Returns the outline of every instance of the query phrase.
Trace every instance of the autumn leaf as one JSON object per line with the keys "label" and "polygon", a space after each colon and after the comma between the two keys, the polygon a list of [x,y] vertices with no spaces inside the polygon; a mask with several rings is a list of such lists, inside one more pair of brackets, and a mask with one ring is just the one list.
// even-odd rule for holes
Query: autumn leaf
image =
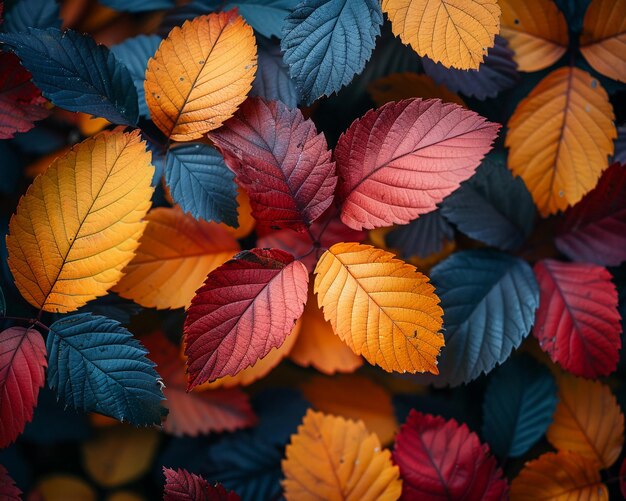
{"label": "autumn leaf", "polygon": [[[7,244],[9,255],[8,262],[18,288],[25,299],[32,305],[45,311],[65,313],[75,310],[90,300],[102,295],[121,278],[123,269],[132,259],[145,225],[142,220],[150,206],[152,166],[139,132],[125,133],[115,131],[102,133],[80,143],[64,156],[56,159],[44,173],[37,177],[20,202],[16,212],[11,219]],[[40,245],[43,240],[50,245]]]}
{"label": "autumn leaf", "polygon": [[239,105],[245,100],[253,81],[257,64],[256,46],[252,28],[245,23],[235,9],[227,12],[204,15],[187,22],[180,28],[174,28],[148,63],[144,87],[146,99],[152,120],[166,136],[176,141],[187,141],[199,138],[209,131],[217,128],[234,113]]}
{"label": "autumn leaf", "polygon": [[427,56],[436,62],[441,62],[444,66],[462,69],[477,69],[483,61],[488,49],[494,45],[494,38],[500,29],[500,8],[496,0],[382,0],[382,8],[391,22],[393,31],[405,44],[409,44],[420,56]]}
{"label": "autumn leaf", "polygon": [[557,449],[561,451],[573,451],[593,461],[603,468],[608,468],[616,461],[620,454],[624,443],[624,417],[609,387],[597,381],[586,380],[567,375],[563,375],[558,378],[559,394],[559,400],[553,421],[546,434],[548,441]]}
{"label": "autumn leaf", "polygon": [[520,71],[538,71],[551,65],[557,61],[565,54],[568,44],[568,29],[565,18],[558,8],[556,3],[551,0],[535,0],[531,3],[521,0],[500,0],[500,5],[502,9],[501,30],[501,35],[507,39],[511,48],[514,52],[514,57]]}
{"label": "autumn leaf", "polygon": [[613,140],[616,136],[613,111],[606,92],[597,80],[588,73],[575,67],[562,67],[552,72],[540,82],[526,98],[519,103],[508,124],[509,131],[506,137],[506,146],[510,148],[507,164],[514,174],[522,177],[532,195],[540,213],[544,216],[555,213],[577,203],[595,186],[600,175],[608,166],[608,156],[613,153]]}
{"label": "autumn leaf", "polygon": [[394,258],[393,254],[369,246],[352,243],[340,243],[333,246],[322,255],[315,269],[315,291],[318,296],[318,304],[337,335],[358,355],[363,355],[370,363],[378,365],[387,371],[408,372],[414,373],[428,371],[437,374],[437,357],[444,343],[440,330],[442,326],[442,311],[433,287],[427,277],[416,271],[414,267]]}
{"label": "autumn leaf", "polygon": [[134,258],[125,268],[123,277],[113,290],[125,298],[130,299],[145,307],[154,307],[158,309],[189,307],[197,289],[202,285],[207,274],[225,262],[240,250],[238,243],[224,228],[215,223],[209,223],[195,219],[178,208],[156,208],[148,213],[146,217],[147,225]]}
{"label": "autumn leaf", "polygon": [[392,464],[389,450],[381,450],[381,445],[377,435],[369,433],[362,421],[353,421],[309,410],[285,451],[286,459],[281,463],[285,477],[283,484],[285,497],[288,501],[315,500],[320,499],[354,501],[390,501],[398,499],[402,486],[397,467]]}
{"label": "autumn leaf", "polygon": [[184,329],[190,390],[199,384],[227,375],[233,376],[269,353],[272,348],[280,346],[288,335],[303,311],[307,296],[308,274],[304,265],[285,252],[275,249],[254,249],[239,254],[209,274],[204,284],[197,292],[187,313]]}
{"label": "autumn leaf", "polygon": [[356,120],[340,138],[335,150],[337,169],[340,178],[337,195],[342,204],[341,218],[346,225],[357,230],[407,223],[420,215],[434,210],[439,202],[473,174],[496,137],[499,125],[487,121],[477,114],[458,105],[431,99],[422,100],[418,98],[388,103]]}
{"label": "autumn leaf", "polygon": [[20,489],[16,486],[13,480],[9,475],[7,471],[4,466],[0,465],[0,497],[6,501],[19,501],[22,499],[21,495],[22,493]]}
{"label": "autumn leaf", "polygon": [[601,74],[622,82],[626,82],[626,0],[591,0],[584,18],[583,29],[580,40],[582,54],[592,67]]}
{"label": "autumn leaf", "polygon": [[166,478],[163,501],[237,501],[241,498],[233,491],[228,491],[220,484],[213,485],[200,476],[186,471],[180,468],[176,470],[164,467],[163,472]]}
{"label": "autumn leaf", "polygon": [[511,485],[511,501],[535,501],[539,499],[585,499],[591,501],[608,501],[609,497],[606,485],[602,483],[600,472],[596,462],[576,453],[563,451],[556,453],[545,453],[535,460],[528,462],[520,473],[513,481]]}

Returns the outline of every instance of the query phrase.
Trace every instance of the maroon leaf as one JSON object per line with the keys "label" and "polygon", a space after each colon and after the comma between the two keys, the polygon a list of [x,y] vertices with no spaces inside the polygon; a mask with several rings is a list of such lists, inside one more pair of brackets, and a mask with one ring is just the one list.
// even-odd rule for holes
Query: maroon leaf
{"label": "maroon leaf", "polygon": [[[6,469],[0,464],[0,500],[5,501],[20,501],[22,492],[15,484],[13,480],[9,475]],[[2,4],[0,4],[0,12],[2,7]]]}
{"label": "maroon leaf", "polygon": [[604,172],[595,189],[590,192],[577,204],[566,212],[564,220],[557,230],[556,245],[558,249],[574,261],[588,262],[608,266],[616,266],[626,260],[626,167],[619,164],[613,164]]}
{"label": "maroon leaf", "polygon": [[399,466],[403,483],[402,500],[438,501],[442,499],[454,499],[490,501],[507,499],[508,486],[494,457],[489,454],[489,446],[480,443],[478,436],[470,431],[465,424],[459,425],[454,419],[447,421],[441,417],[424,414],[411,410],[406,422],[402,427],[396,439],[393,455],[394,462]]}
{"label": "maroon leaf", "polygon": [[238,180],[246,190],[250,198],[253,216],[261,223],[276,228],[289,228],[300,231],[305,229],[327,209],[332,202],[337,180],[335,168],[323,134],[318,134],[312,121],[306,120],[298,109],[290,110],[281,102],[250,98],[240,108],[236,114],[219,129],[209,133],[209,137],[222,152],[230,168],[237,174]]}
{"label": "maroon leaf", "polygon": [[271,348],[281,346],[302,313],[307,298],[308,274],[306,267],[287,252],[276,249],[253,249],[239,254],[209,274],[204,284],[197,292],[187,313],[184,328],[189,379],[188,390],[206,381],[212,381],[226,375],[234,375],[268,354]]}
{"label": "maroon leaf", "polygon": [[32,328],[12,327],[0,332],[0,448],[5,447],[14,441],[23,430],[27,422],[31,422],[39,391],[44,383],[44,370],[47,366],[45,345],[42,337],[38,331]]}
{"label": "maroon leaf", "polygon": [[551,359],[573,374],[584,377],[591,378],[608,375],[615,370],[619,359],[621,324],[618,309],[618,296],[610,274],[605,268],[591,264],[558,262],[553,260],[545,260],[536,264],[534,269],[540,288],[540,304],[536,314],[534,334],[538,339],[542,349],[550,355]]}
{"label": "maroon leaf", "polygon": [[34,122],[46,118],[50,112],[44,105],[46,101],[39,90],[31,81],[31,74],[21,66],[19,58],[12,53],[0,52],[0,139],[12,138],[16,132],[26,132],[34,127]]}
{"label": "maroon leaf", "polygon": [[163,501],[239,501],[240,497],[233,491],[228,491],[220,484],[212,485],[200,476],[189,472],[183,469],[174,470],[169,468],[163,468],[166,481]]}
{"label": "maroon leaf", "polygon": [[456,104],[444,103],[440,100],[415,98],[386,104],[356,120],[340,138],[334,152],[339,176],[338,197],[342,203],[341,219],[349,227],[360,230],[407,223],[424,213],[431,212],[443,198],[459,187],[460,183],[472,176],[484,156],[490,149],[500,126],[486,121],[483,117]]}

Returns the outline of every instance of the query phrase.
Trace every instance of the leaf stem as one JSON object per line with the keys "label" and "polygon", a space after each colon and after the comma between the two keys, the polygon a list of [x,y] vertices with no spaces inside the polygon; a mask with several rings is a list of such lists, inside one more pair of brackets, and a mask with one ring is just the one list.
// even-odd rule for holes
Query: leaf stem
{"label": "leaf stem", "polygon": [[38,318],[31,318],[11,316],[1,315],[0,320],[6,320],[25,323],[26,324],[30,324],[30,326],[36,326],[48,332],[50,331],[50,328],[41,322],[40,322]]}

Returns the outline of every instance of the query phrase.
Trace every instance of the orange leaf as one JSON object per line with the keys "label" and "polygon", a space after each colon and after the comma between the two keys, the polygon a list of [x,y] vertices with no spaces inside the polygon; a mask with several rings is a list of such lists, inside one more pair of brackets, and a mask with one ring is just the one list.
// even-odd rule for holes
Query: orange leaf
{"label": "orange leaf", "polygon": [[195,219],[177,208],[157,208],[149,212],[146,218],[148,223],[135,256],[124,271],[124,276],[114,289],[120,296],[132,300],[145,307],[154,307],[158,309],[188,307],[197,290],[203,283],[208,273],[225,262],[240,250],[238,243],[224,228],[217,224]]}
{"label": "orange leaf", "polygon": [[547,67],[553,64],[565,54],[568,44],[568,28],[564,17],[553,0],[534,0],[530,3],[526,0],[499,0],[502,10],[501,27],[501,35],[507,39],[510,47],[514,52],[514,59],[517,63],[519,71],[536,71]]}
{"label": "orange leaf", "polygon": [[339,415],[349,419],[362,419],[368,430],[375,433],[385,445],[392,441],[398,428],[398,424],[395,418],[391,397],[387,390],[365,377],[357,375],[342,375],[331,378],[317,375],[301,387],[306,398],[316,410],[330,414]]}
{"label": "orange leaf", "polygon": [[393,33],[401,38],[402,42],[410,45],[421,56],[427,56],[436,62],[441,62],[444,66],[462,69],[478,69],[487,53],[487,49],[494,46],[494,39],[500,28],[500,8],[496,0],[382,0],[382,8],[391,22]]}
{"label": "orange leaf", "polygon": [[290,359],[297,364],[306,367],[311,366],[323,373],[331,375],[337,372],[352,372],[362,365],[362,358],[355,355],[352,351],[333,331],[331,324],[325,320],[322,312],[318,306],[313,293],[312,287],[309,287],[309,295],[302,318],[302,328],[297,341],[289,354]]}
{"label": "orange leaf", "polygon": [[554,71],[544,78],[526,98],[519,103],[508,124],[509,131],[506,137],[506,144],[509,148],[508,165],[514,174],[522,177],[542,215],[546,216],[575,204],[597,184],[600,175],[608,166],[608,156],[613,153],[613,140],[616,136],[613,110],[607,94],[598,81],[585,71],[574,67],[563,67]]}
{"label": "orange leaf", "polygon": [[59,473],[42,478],[30,493],[27,499],[34,501],[44,500],[45,501],[66,501],[69,499],[77,501],[96,501],[97,495],[95,491],[84,481],[78,477],[73,475]]}
{"label": "orange leaf", "polygon": [[620,455],[624,441],[624,418],[615,398],[608,387],[597,381],[587,380],[569,375],[563,375],[558,379],[559,389],[559,400],[553,421],[547,432],[547,440],[557,449],[563,451],[573,451],[593,460],[605,468],[610,467]]}
{"label": "orange leaf", "polygon": [[577,501],[575,500],[600,501],[609,500],[607,488],[602,482],[597,463],[576,453],[562,451],[557,453],[545,453],[535,460],[528,462],[518,476],[512,482],[510,495],[511,501],[527,501],[548,500]]}
{"label": "orange leaf", "polygon": [[323,310],[324,316],[331,324],[335,332],[356,354],[364,356],[370,363],[378,365],[388,372],[394,371],[411,373],[428,371],[437,374],[437,357],[445,341],[441,333],[443,313],[433,287],[426,276],[416,271],[415,267],[396,259],[393,254],[365,245],[353,243],[340,243],[334,245],[322,255],[315,269],[315,291],[318,295],[318,304]]}
{"label": "orange leaf", "polygon": [[238,227],[234,228],[223,223],[219,224],[232,234],[234,238],[239,239],[245,237],[251,233],[255,226],[255,221],[252,215],[252,211],[249,198],[244,189],[238,186],[238,190],[237,201],[238,205],[237,209],[238,217]]}
{"label": "orange leaf", "polygon": [[46,311],[63,313],[75,310],[95,298],[103,295],[122,277],[122,270],[131,260],[146,225],[142,220],[150,206],[150,200],[153,190],[150,184],[154,168],[150,165],[151,157],[137,130],[131,133],[114,131],[101,133],[75,146],[65,155],[55,160],[45,172],[37,177],[22,198],[10,223],[10,234],[7,238],[9,257],[8,262],[20,292],[29,303]]}
{"label": "orange leaf", "polygon": [[399,475],[398,467],[393,465],[389,451],[381,449],[380,441],[375,434],[369,434],[362,421],[353,421],[308,410],[296,434],[292,435],[291,440],[285,451],[286,457],[282,462],[282,467],[285,478],[283,482],[284,494],[287,501],[317,501],[322,499],[329,501],[395,501],[400,497],[402,484]]}
{"label": "orange leaf", "polygon": [[406,72],[407,73],[395,73],[379,79],[369,84],[368,91],[373,101],[379,106],[389,102],[415,97],[428,98],[438,98],[446,102],[450,102],[465,106],[465,104],[459,96],[449,90],[443,85],[439,85],[426,75]]}
{"label": "orange leaf", "polygon": [[176,141],[187,141],[199,138],[211,130],[220,127],[224,121],[231,117],[238,107],[246,98],[255,75],[257,60],[256,45],[252,28],[245,23],[235,10],[196,17],[191,21],[186,21],[181,28],[175,27],[161,44],[154,57],[149,60],[144,84],[146,100],[152,119],[165,135]]}
{"label": "orange leaf", "polygon": [[582,54],[593,68],[604,75],[622,82],[626,82],[626,0],[592,0],[585,15],[580,41]]}

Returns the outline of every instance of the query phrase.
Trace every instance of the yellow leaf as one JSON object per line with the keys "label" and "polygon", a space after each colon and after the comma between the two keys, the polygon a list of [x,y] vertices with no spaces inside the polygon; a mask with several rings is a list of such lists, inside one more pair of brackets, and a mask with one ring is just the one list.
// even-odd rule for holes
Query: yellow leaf
{"label": "yellow leaf", "polygon": [[624,443],[624,417],[610,389],[598,381],[587,380],[569,375],[563,375],[558,379],[559,391],[559,402],[552,422],[547,432],[547,439],[556,449],[566,451],[574,451],[597,462],[604,468],[608,468],[616,461],[620,454]]}
{"label": "yellow leaf", "polygon": [[436,62],[441,62],[444,66],[462,69],[478,69],[490,47],[494,46],[494,39],[500,28],[500,8],[496,0],[382,0],[382,8],[391,22],[393,33],[401,38],[404,44],[409,44],[421,56],[427,56]]}
{"label": "yellow leaf", "polygon": [[600,175],[608,166],[608,156],[613,153],[613,140],[616,136],[613,110],[607,94],[598,81],[585,71],[574,67],[563,67],[554,71],[542,80],[526,98],[519,103],[508,124],[509,131],[506,137],[506,144],[509,148],[508,165],[514,174],[522,177],[542,215],[546,216],[575,204],[596,185]]}
{"label": "yellow leaf", "polygon": [[158,446],[159,436],[157,430],[148,428],[135,428],[128,426],[116,426],[99,430],[95,437],[85,442],[81,446],[84,466],[89,475],[101,486],[109,488],[126,484],[142,476],[149,468]]}
{"label": "yellow leaf", "polygon": [[296,434],[292,435],[291,442],[286,448],[286,458],[281,462],[285,479],[283,483],[285,498],[289,501],[396,501],[400,496],[402,487],[398,467],[392,464],[391,456],[388,450],[381,450],[381,445],[377,435],[369,433],[362,421],[353,421],[308,410]]}
{"label": "yellow leaf", "polygon": [[626,0],[592,0],[585,15],[580,41],[582,54],[593,68],[604,75],[622,82],[626,82]]}
{"label": "yellow leaf", "polygon": [[177,208],[158,208],[149,212],[146,218],[148,223],[135,256],[124,271],[124,276],[114,289],[120,296],[132,300],[145,307],[153,307],[158,309],[188,307],[197,290],[203,283],[208,273],[225,262],[240,250],[238,243],[227,231],[218,224],[197,220]]}
{"label": "yellow leaf", "polygon": [[78,144],[64,156],[56,159],[45,172],[36,178],[19,204],[16,212],[11,219],[7,241],[9,265],[22,296],[31,304],[46,311],[63,313],[75,310],[95,298],[103,295],[122,277],[122,270],[131,260],[145,226],[142,220],[149,208],[152,191],[150,184],[154,169],[151,165],[151,153],[147,151],[138,131],[127,133],[116,131],[102,133]]}
{"label": "yellow leaf", "polygon": [[105,128],[111,124],[106,119],[99,117],[95,117],[88,114],[82,113],[77,113],[77,124],[80,131],[82,135],[87,136],[92,136],[103,130]]}
{"label": "yellow leaf", "polygon": [[387,444],[392,441],[398,428],[398,424],[395,418],[391,397],[387,390],[365,377],[357,375],[341,375],[332,378],[319,376],[313,378],[302,386],[302,390],[306,398],[316,410],[330,414],[339,415],[349,419],[361,419],[369,431],[376,433],[383,444]]}
{"label": "yellow leaf", "polygon": [[245,237],[251,233],[255,225],[255,221],[253,217],[249,198],[246,192],[239,185],[237,199],[238,206],[237,210],[238,214],[238,227],[234,228],[223,223],[219,224],[232,234],[234,238],[239,239]]}
{"label": "yellow leaf", "polygon": [[165,135],[176,141],[187,141],[199,138],[211,130],[220,127],[224,121],[231,117],[238,107],[246,98],[255,75],[257,61],[256,44],[252,28],[246,24],[235,10],[196,17],[184,23],[182,27],[175,27],[161,44],[154,57],[149,60],[144,84],[146,100],[152,119]]}
{"label": "yellow leaf", "polygon": [[247,386],[269,374],[288,354],[294,345],[298,337],[302,322],[298,320],[291,333],[280,347],[274,348],[264,357],[260,359],[253,365],[244,369],[234,376],[225,376],[216,380],[211,383],[207,383],[195,387],[199,390],[221,388],[229,388],[237,386]]}
{"label": "yellow leaf", "polygon": [[370,363],[378,365],[388,372],[394,371],[414,373],[428,371],[438,375],[437,357],[445,341],[441,333],[443,313],[433,287],[426,276],[416,271],[415,267],[396,259],[393,254],[365,245],[353,243],[340,243],[334,245],[322,255],[315,269],[315,291],[318,295],[318,304],[337,335],[358,355],[363,355]]}
{"label": "yellow leaf", "polygon": [[368,88],[368,92],[375,103],[380,106],[388,102],[417,97],[429,99],[432,98],[438,98],[445,102],[450,102],[465,106],[463,100],[456,94],[452,92],[443,85],[438,85],[429,76],[420,74],[405,72],[407,73],[395,73],[379,79],[369,84]]}
{"label": "yellow leaf", "polygon": [[553,0],[534,0],[530,2],[526,0],[499,0],[502,9],[501,28],[501,35],[507,39],[510,47],[515,52],[514,59],[518,65],[518,70],[530,72],[543,69],[553,64],[565,54],[568,44],[568,28],[564,17]]}
{"label": "yellow leaf", "polygon": [[39,481],[27,499],[47,501],[95,501],[97,497],[96,493],[89,485],[79,478],[75,476],[66,474],[56,474],[45,477]]}
{"label": "yellow leaf", "polygon": [[545,453],[535,460],[528,462],[518,476],[512,482],[510,495],[511,501],[534,501],[543,500],[576,501],[580,500],[593,501],[609,500],[607,488],[602,482],[597,463],[576,453],[562,451],[557,453]]}
{"label": "yellow leaf", "polygon": [[319,371],[329,375],[338,372],[352,372],[362,365],[362,358],[354,354],[350,348],[333,332],[331,324],[325,320],[322,312],[316,302],[312,287],[310,287],[308,300],[302,317],[302,327],[296,343],[289,354],[290,359],[297,364],[304,367],[312,366]]}

